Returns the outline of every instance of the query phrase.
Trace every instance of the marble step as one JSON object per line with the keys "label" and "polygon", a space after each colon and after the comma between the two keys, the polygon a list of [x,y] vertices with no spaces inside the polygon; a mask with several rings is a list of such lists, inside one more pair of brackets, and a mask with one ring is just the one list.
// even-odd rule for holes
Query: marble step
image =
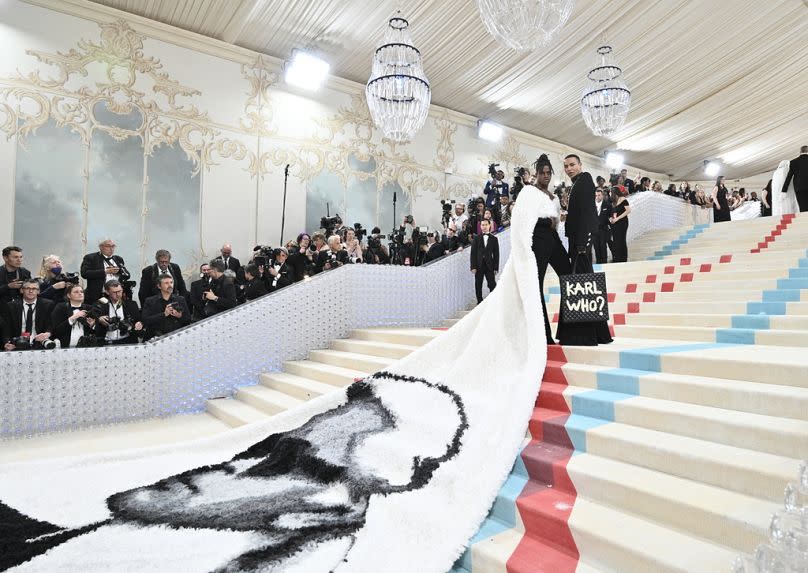
{"label": "marble step", "polygon": [[[691,312],[683,312],[674,314],[654,313],[656,306],[649,306],[647,313],[644,309],[641,313],[627,314],[625,318],[627,325],[636,326],[686,326],[720,328],[731,328],[738,324],[752,324],[758,321],[761,329],[765,327],[780,330],[808,331],[808,316],[776,316],[746,315],[745,311],[736,313],[714,314],[707,314]],[[690,308],[682,308],[681,311],[690,311]],[[733,318],[739,315],[737,321]],[[716,310],[726,310],[722,308]]]}
{"label": "marble step", "polygon": [[270,373],[263,373],[260,377],[261,384],[271,389],[288,395],[299,400],[304,401],[336,391],[337,387],[335,385],[322,382],[308,378],[284,372],[274,372]]}
{"label": "marble step", "polygon": [[309,359],[314,362],[331,365],[365,373],[370,374],[384,369],[397,361],[396,359],[379,357],[365,354],[335,350],[314,350],[309,352]]}
{"label": "marble step", "polygon": [[808,330],[777,330],[773,329],[759,330],[744,328],[736,328],[722,329],[710,327],[654,326],[628,324],[615,326],[615,336],[624,337],[654,339],[658,338],[697,342],[730,342],[742,344],[755,344],[785,347],[808,347]]}
{"label": "marble step", "polygon": [[208,400],[206,404],[207,411],[214,416],[233,427],[237,427],[248,424],[265,420],[268,418],[268,414],[242,401],[230,398],[219,398]]}
{"label": "marble step", "polygon": [[397,344],[354,339],[339,339],[333,341],[331,345],[332,349],[346,352],[350,352],[387,358],[399,359],[408,355],[419,347],[414,345]]}
{"label": "marble step", "polygon": [[288,361],[283,363],[283,368],[285,372],[298,376],[321,382],[327,383],[339,387],[343,387],[357,380],[365,377],[367,373],[360,370],[327,364],[310,360],[302,360],[298,361]]}
{"label": "marble step", "polygon": [[262,384],[240,388],[234,397],[238,400],[244,402],[257,409],[271,416],[295,407],[305,402],[303,399],[297,398],[285,392],[273,389]]}
{"label": "marble step", "polygon": [[429,342],[434,338],[440,335],[444,331],[424,328],[404,328],[400,329],[390,328],[371,328],[367,329],[360,329],[351,331],[351,338],[369,341],[373,341],[416,346],[421,346]]}

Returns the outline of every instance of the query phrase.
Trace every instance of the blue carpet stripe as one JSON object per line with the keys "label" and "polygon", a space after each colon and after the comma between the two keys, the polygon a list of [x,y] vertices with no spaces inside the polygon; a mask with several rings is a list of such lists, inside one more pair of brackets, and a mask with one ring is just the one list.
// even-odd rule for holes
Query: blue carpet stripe
{"label": "blue carpet stripe", "polygon": [[657,251],[651,256],[646,259],[649,260],[660,260],[676,251],[691,240],[702,233],[709,227],[709,224],[700,224],[693,227]]}
{"label": "blue carpet stripe", "polygon": [[596,380],[598,389],[610,392],[631,395],[639,395],[639,378],[649,372],[645,371],[623,368],[616,368],[598,371]]}
{"label": "blue carpet stripe", "polygon": [[661,358],[664,354],[720,348],[726,346],[725,344],[715,343],[696,343],[681,345],[654,347],[650,348],[626,350],[620,352],[619,359],[620,368],[627,369],[642,370],[650,372],[661,372]]}
{"label": "blue carpet stripe", "polygon": [[764,314],[752,315],[754,314],[749,314],[745,315],[736,315],[731,317],[731,325],[733,329],[761,329],[765,330],[770,328],[770,317]]}
{"label": "blue carpet stripe", "polygon": [[721,343],[754,345],[756,329],[744,328],[731,328],[727,329],[716,329],[716,342]]}

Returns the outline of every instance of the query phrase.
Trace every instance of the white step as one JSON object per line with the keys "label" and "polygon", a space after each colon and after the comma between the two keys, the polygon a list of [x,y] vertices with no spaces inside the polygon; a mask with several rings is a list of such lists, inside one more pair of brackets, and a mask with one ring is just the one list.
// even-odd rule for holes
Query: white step
{"label": "white step", "polygon": [[348,385],[359,379],[366,377],[367,373],[356,369],[352,369],[306,360],[288,361],[283,363],[283,368],[285,372],[299,376],[341,387]]}
{"label": "white step", "polygon": [[260,384],[254,386],[244,387],[239,389],[236,395],[236,399],[246,403],[255,408],[271,416],[295,407],[303,403],[303,400],[281,391],[272,389],[266,386]]}
{"label": "white step", "polygon": [[270,373],[264,373],[260,375],[261,384],[269,388],[289,395],[302,401],[309,400],[316,397],[334,392],[338,390],[336,386],[322,382],[284,372],[274,372]]}
{"label": "white step", "polygon": [[336,350],[389,358],[399,359],[405,357],[418,348],[418,346],[354,339],[339,339],[332,342],[331,347]]}
{"label": "white step", "polygon": [[334,350],[314,350],[309,353],[309,360],[322,363],[364,372],[370,374],[384,369],[397,361],[396,359],[386,358],[363,354]]}
{"label": "white step", "polygon": [[244,402],[230,398],[218,398],[206,401],[207,411],[231,426],[236,427],[265,420],[269,417],[267,414],[255,408]]}

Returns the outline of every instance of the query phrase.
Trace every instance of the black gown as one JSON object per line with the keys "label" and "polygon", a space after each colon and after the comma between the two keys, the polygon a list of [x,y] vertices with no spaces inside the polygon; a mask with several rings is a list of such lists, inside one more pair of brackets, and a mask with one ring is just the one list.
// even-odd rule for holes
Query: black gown
{"label": "black gown", "polygon": [[722,185],[723,186],[718,187],[717,197],[717,201],[720,207],[720,211],[713,206],[714,216],[714,223],[720,222],[731,221],[731,217],[727,195],[727,191],[726,187]]}
{"label": "black gown", "polygon": [[[613,262],[627,262],[627,246],[626,239],[629,221],[628,217],[624,217],[612,225],[613,249]],[[614,206],[614,215],[619,216],[623,215],[629,203],[625,200]]]}
{"label": "black gown", "polygon": [[538,268],[540,287],[542,293],[541,301],[547,341],[548,346],[556,344],[552,336],[552,332],[544,297],[544,281],[548,263],[558,275],[570,274],[571,270],[569,257],[557,232],[552,226],[552,220],[542,218],[537,221],[533,234],[532,248]]}

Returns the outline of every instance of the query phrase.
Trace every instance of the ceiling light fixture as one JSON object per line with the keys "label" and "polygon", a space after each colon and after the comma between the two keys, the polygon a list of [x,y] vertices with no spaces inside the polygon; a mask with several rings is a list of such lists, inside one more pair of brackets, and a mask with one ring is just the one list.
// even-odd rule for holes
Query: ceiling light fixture
{"label": "ceiling light fixture", "polygon": [[480,120],[478,123],[478,137],[488,141],[497,142],[501,139],[503,132],[502,127],[492,122],[485,120]]}
{"label": "ceiling light fixture", "polygon": [[714,177],[718,175],[721,169],[721,166],[719,162],[704,160],[704,174],[710,177]]}
{"label": "ceiling light fixture", "polygon": [[519,51],[529,51],[549,45],[571,15],[574,5],[574,0],[476,0],[482,21],[487,31],[506,47]]}
{"label": "ceiling light fixture", "polygon": [[300,50],[294,50],[291,62],[288,62],[285,68],[285,80],[288,84],[296,86],[306,90],[315,91],[321,87],[327,77],[330,68],[330,64],[308,52]]}
{"label": "ceiling light fixture", "polygon": [[605,159],[606,166],[612,169],[616,170],[621,168],[624,164],[624,155],[616,152],[607,152]]}
{"label": "ceiling light fixture", "polygon": [[604,45],[597,49],[599,62],[588,74],[588,82],[584,90],[581,102],[581,110],[584,121],[595,136],[608,136],[614,133],[622,127],[629,111],[631,100],[631,93],[622,78],[622,69],[614,63],[612,56],[612,46]]}
{"label": "ceiling light fixture", "polygon": [[368,107],[375,124],[383,133],[386,138],[396,142],[410,142],[424,124],[428,115],[431,99],[431,91],[429,83],[422,66],[421,52],[414,46],[408,30],[408,20],[397,16],[390,19],[383,40],[374,53],[371,74],[366,87],[366,96]]}

